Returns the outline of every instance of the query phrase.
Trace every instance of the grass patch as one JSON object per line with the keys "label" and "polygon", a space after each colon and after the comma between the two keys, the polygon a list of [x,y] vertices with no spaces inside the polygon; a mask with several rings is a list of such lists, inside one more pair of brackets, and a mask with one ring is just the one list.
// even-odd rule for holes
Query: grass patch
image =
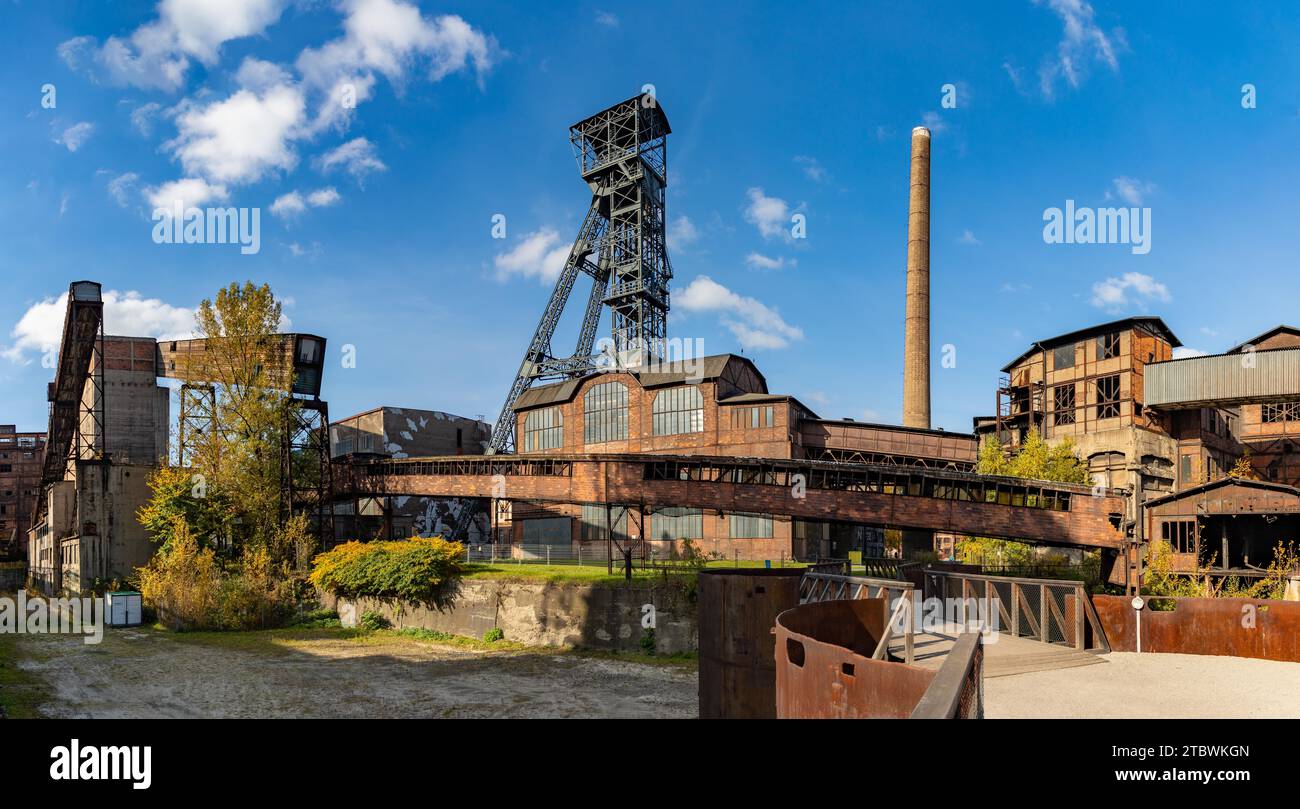
{"label": "grass patch", "polygon": [[[466,579],[494,579],[528,581],[571,582],[615,586],[626,581],[625,575],[620,565],[616,565],[614,574],[609,574],[605,565],[547,564],[541,563],[501,561],[494,563],[469,563],[464,566]],[[632,582],[651,582],[665,578],[693,576],[699,569],[685,565],[676,568],[658,569],[633,569]],[[706,568],[762,568],[766,567],[765,561],[742,560],[738,563],[732,560],[717,560],[708,562]],[[804,568],[806,564],[786,561],[785,568]],[[773,568],[781,567],[780,563],[773,561]]]}
{"label": "grass patch", "polygon": [[587,659],[606,660],[643,664],[698,673],[699,659],[697,652],[685,652],[668,655],[664,654],[647,655],[642,652],[603,650],[578,648],[564,651],[564,653]]}
{"label": "grass patch", "polygon": [[18,661],[29,656],[20,651],[20,640],[16,635],[0,634],[0,718],[37,718],[41,716],[38,707],[49,699],[50,690],[37,675],[19,668]]}

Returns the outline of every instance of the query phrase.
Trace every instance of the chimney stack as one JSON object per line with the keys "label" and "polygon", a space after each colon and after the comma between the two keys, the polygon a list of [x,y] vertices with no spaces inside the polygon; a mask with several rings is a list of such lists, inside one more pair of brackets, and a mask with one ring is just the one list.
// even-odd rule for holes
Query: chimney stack
{"label": "chimney stack", "polygon": [[910,171],[910,202],[909,206],[905,322],[903,424],[907,427],[930,429],[931,423],[930,368],[930,132],[926,127],[915,127],[912,131]]}

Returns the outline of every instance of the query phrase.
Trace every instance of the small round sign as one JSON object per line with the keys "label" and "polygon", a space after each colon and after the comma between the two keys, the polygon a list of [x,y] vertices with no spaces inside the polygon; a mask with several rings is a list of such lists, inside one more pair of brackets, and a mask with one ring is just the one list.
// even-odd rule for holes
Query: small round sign
{"label": "small round sign", "polygon": [[1140,596],[1136,596],[1132,599],[1131,604],[1132,608],[1136,610],[1141,610],[1144,605],[1144,600]]}

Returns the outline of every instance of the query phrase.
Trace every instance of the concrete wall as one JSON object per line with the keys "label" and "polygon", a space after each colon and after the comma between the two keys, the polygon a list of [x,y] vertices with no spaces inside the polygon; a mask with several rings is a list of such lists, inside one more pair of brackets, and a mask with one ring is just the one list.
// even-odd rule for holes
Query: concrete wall
{"label": "concrete wall", "polygon": [[641,650],[643,605],[654,604],[656,649],[661,654],[695,651],[698,643],[697,612],[685,586],[679,583],[659,584],[637,583],[613,586],[490,579],[462,581],[451,605],[443,610],[407,603],[384,602],[371,598],[348,599],[322,595],[325,607],[339,609],[346,622],[349,610],[354,621],[369,610],[386,616],[396,628],[414,627],[479,638],[490,628],[499,627],[507,640],[533,645],[636,651]]}

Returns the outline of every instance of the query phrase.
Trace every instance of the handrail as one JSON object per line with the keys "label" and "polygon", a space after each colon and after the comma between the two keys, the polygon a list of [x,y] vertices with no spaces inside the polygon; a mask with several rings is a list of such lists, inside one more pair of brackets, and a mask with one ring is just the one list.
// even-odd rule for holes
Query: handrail
{"label": "handrail", "polygon": [[[981,635],[977,632],[965,632],[960,634],[936,675],[910,715],[910,719],[926,719],[983,718],[983,648]],[[962,701],[967,696],[971,697],[964,711]]]}
{"label": "handrail", "polygon": [[[1072,634],[1074,647],[1081,650],[1088,648],[1086,643],[1085,620],[1095,643],[1094,650],[1109,654],[1111,649],[1098,615],[1083,582],[1075,580],[1039,579],[974,574],[926,568],[923,572],[926,577],[947,577],[961,582],[961,599],[984,600],[986,614],[991,615],[995,598],[1000,614],[1007,614],[1009,625],[999,625],[999,630],[1021,638],[1020,619],[1024,615],[1031,636],[1044,643],[1053,643],[1050,636],[1053,619],[1061,637],[1068,643]],[[1076,605],[1072,627],[1067,627],[1065,614],[1047,594],[1049,587],[1069,588]],[[1039,591],[1039,602],[1036,615],[1025,595],[1026,589]],[[1009,603],[994,591],[994,584],[1005,584],[1011,587]],[[984,582],[983,594],[979,593],[973,584]]]}
{"label": "handrail", "polygon": [[903,619],[904,661],[909,664],[914,663],[914,617],[912,611],[915,587],[910,581],[905,581],[814,572],[807,572],[801,578],[799,586],[799,604],[833,600],[855,600],[871,598],[892,598],[892,611],[873,655],[873,659],[884,659],[887,654],[889,641],[894,637],[893,628],[895,619]]}

